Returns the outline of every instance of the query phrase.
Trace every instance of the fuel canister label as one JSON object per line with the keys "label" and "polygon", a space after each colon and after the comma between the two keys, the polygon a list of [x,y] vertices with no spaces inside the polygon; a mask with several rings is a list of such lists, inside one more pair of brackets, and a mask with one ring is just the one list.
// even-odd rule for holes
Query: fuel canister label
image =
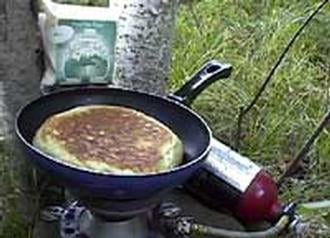
{"label": "fuel canister label", "polygon": [[211,150],[209,155],[205,163],[204,168],[214,175],[218,177],[230,185],[242,192],[245,192],[248,187],[257,174],[260,172],[261,168],[252,162],[247,158],[241,155],[222,143],[215,139],[212,139],[211,144]]}

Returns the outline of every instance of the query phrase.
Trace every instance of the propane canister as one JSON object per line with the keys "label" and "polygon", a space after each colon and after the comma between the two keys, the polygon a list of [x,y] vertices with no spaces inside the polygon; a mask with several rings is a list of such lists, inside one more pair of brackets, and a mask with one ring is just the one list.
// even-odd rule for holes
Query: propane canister
{"label": "propane canister", "polygon": [[276,183],[268,173],[246,157],[241,155],[219,141],[213,138],[211,142],[211,150],[209,155],[204,163],[203,167],[185,184],[185,188],[197,199],[206,205],[215,209],[227,210],[243,222],[250,223],[265,221],[274,222],[280,217],[283,209],[278,197],[278,188]]}

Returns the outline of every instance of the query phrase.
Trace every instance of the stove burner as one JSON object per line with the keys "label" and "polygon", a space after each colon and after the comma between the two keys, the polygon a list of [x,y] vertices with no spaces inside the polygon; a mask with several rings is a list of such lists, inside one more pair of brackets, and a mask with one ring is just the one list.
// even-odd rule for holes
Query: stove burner
{"label": "stove burner", "polygon": [[62,238],[72,238],[83,237],[80,231],[80,226],[79,221],[82,215],[87,210],[82,206],[80,206],[78,202],[74,202],[65,210],[63,212],[61,216],[60,223],[60,233]]}
{"label": "stove burner", "polygon": [[65,209],[58,207],[51,207],[43,214],[43,218],[49,221],[53,221],[57,215],[60,220],[60,232],[61,238],[137,238],[165,238],[153,230],[151,224],[152,222],[148,215],[144,214],[131,219],[113,222],[104,221],[97,217],[92,215],[92,213],[78,202],[74,202]]}
{"label": "stove burner", "polygon": [[161,203],[162,197],[161,195],[149,198],[126,200],[115,200],[96,197],[86,196],[82,194],[78,194],[73,196],[79,198],[79,202],[85,207],[96,217],[103,221],[112,222],[116,222],[129,220],[147,213],[154,209],[157,205]]}
{"label": "stove burner", "polygon": [[302,225],[295,213],[295,204],[290,204],[285,208],[282,217],[271,227],[262,231],[250,232],[230,230],[201,224],[195,222],[193,217],[185,215],[182,209],[173,203],[169,202],[162,203],[156,208],[133,218],[123,220],[111,221],[102,219],[97,215],[93,215],[92,212],[77,202],[73,202],[66,210],[60,207],[50,207],[42,213],[42,218],[49,221],[53,221],[57,218],[60,222],[60,234],[62,238],[154,238],[176,237],[185,238],[189,238],[193,235],[199,236],[230,237],[273,237],[278,235],[286,229],[289,228],[299,235],[298,232],[302,232]]}

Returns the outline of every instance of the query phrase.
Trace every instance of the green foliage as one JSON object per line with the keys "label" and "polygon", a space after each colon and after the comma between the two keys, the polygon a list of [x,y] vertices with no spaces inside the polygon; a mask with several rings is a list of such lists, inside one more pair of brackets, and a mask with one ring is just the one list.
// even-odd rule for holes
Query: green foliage
{"label": "green foliage", "polygon": [[18,175],[12,166],[13,164],[11,159],[6,149],[6,145],[4,142],[0,142],[0,199],[0,237],[3,238],[15,237],[19,238],[28,237],[26,233],[27,233],[28,229],[27,225],[21,215],[17,210],[18,184]]}
{"label": "green foliage", "polygon": [[[241,107],[249,104],[265,79],[280,54],[295,32],[317,6],[320,1],[225,1],[204,0],[193,6],[193,10],[188,4],[182,8],[176,35],[172,66],[172,90],[178,89],[202,65],[212,58],[234,65],[234,71],[231,78],[215,83],[200,96],[193,105],[196,110],[203,115],[210,124],[216,137],[231,145],[234,145],[238,114]],[[329,19],[330,10],[328,5],[305,30],[288,54],[266,90],[256,105],[246,117],[243,124],[242,153],[266,167],[275,177],[281,173],[289,160],[295,155],[326,112],[330,107],[330,36]],[[309,155],[309,162],[302,180],[294,179],[286,184],[282,196],[285,201],[312,201],[330,198],[330,158],[329,127],[324,132]]]}
{"label": "green foliage", "polygon": [[[195,12],[201,25],[201,29],[197,29],[190,10],[184,7],[179,22],[172,67],[172,89],[179,88],[204,62],[214,58],[233,64],[234,68],[234,73],[231,78],[215,84],[202,95],[198,99],[194,105],[211,123],[216,135],[231,143],[234,139],[233,134],[237,125],[235,119],[241,106],[247,105],[252,99],[282,50],[293,34],[315,6],[312,2],[300,1],[235,1],[220,1],[204,0],[195,6]],[[276,159],[283,160],[291,157],[308,137],[328,108],[329,102],[329,85],[330,81],[328,69],[330,65],[329,56],[329,50],[330,44],[325,34],[330,34],[327,16],[330,12],[328,8],[323,14],[306,29],[294,47],[289,53],[263,96],[245,122],[244,133],[244,152],[257,159]],[[316,147],[325,159],[330,149],[328,143],[321,142],[330,138],[324,136]],[[323,134],[328,135],[328,130]]]}

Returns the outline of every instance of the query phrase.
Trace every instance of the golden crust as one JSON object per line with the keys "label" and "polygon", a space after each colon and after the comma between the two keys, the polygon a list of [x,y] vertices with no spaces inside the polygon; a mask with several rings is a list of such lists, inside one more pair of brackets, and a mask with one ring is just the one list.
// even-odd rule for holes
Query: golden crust
{"label": "golden crust", "polygon": [[168,128],[156,120],[138,111],[129,108],[114,106],[92,105],[94,106],[81,106],[53,116],[47,119],[39,129],[34,139],[34,145],[44,152],[52,156],[56,159],[79,167],[92,170],[96,172],[123,174],[151,173],[170,169],[181,163],[183,158],[183,146],[178,137]]}

